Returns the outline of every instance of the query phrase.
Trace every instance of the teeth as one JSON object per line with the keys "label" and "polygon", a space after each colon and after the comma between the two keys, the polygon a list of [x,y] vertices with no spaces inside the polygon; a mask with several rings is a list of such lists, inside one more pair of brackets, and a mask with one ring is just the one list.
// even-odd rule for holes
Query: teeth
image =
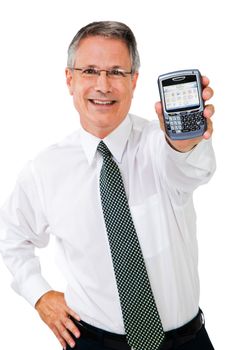
{"label": "teeth", "polygon": [[96,100],[92,100],[93,103],[100,105],[108,105],[113,104],[114,101],[104,101]]}

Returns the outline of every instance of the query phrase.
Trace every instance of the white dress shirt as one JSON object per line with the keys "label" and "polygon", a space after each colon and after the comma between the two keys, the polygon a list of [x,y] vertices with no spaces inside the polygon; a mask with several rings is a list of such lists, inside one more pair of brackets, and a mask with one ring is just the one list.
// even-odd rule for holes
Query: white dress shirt
{"label": "white dress shirt", "polygon": [[[83,320],[92,325],[116,333],[125,333],[107,235],[101,205],[99,187],[99,175],[103,157],[96,151],[99,139],[81,129],[60,142],[46,149],[27,165],[20,175],[12,195],[1,211],[1,226],[0,249],[4,259],[13,276],[13,288],[33,305],[46,292],[53,289],[41,274],[39,260],[34,254],[34,247],[45,247],[48,243],[50,234],[55,235],[59,247],[57,261],[67,281],[65,296],[67,304],[78,313]],[[179,327],[191,320],[198,312],[199,302],[198,255],[196,233],[196,219],[192,196],[193,190],[198,186],[207,182],[215,170],[215,161],[211,141],[204,140],[190,152],[182,153],[173,150],[167,143],[156,121],[151,122],[129,114],[117,129],[104,139],[121,171],[132,215],[144,257],[156,303],[165,331]]]}

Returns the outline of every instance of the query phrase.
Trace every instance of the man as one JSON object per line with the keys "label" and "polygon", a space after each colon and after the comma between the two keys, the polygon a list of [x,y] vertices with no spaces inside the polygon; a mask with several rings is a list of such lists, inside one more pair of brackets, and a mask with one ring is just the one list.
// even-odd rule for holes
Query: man
{"label": "man", "polygon": [[[155,106],[160,122],[160,128],[156,121],[150,122],[128,113],[137,81],[140,62],[133,33],[126,25],[116,22],[94,22],[81,29],[70,44],[66,72],[66,80],[68,88],[80,117],[81,129],[59,143],[48,148],[27,165],[19,177],[15,190],[1,212],[2,231],[1,238],[1,250],[5,261],[14,276],[13,288],[34,306],[43,320],[52,330],[64,349],[151,349],[213,349],[203,323],[203,315],[199,308],[199,288],[197,266],[197,249],[195,219],[192,197],[193,189],[209,180],[215,170],[215,161],[211,144],[213,105],[206,105],[204,113],[208,127],[203,137],[182,141],[171,141],[165,135],[160,101]],[[124,220],[122,231],[113,238],[120,244],[122,234],[128,239],[129,249],[123,253],[126,257],[134,252],[133,239],[137,246],[139,258],[147,286],[137,289],[135,294],[142,293],[147,289],[152,301],[143,319],[140,313],[133,323],[126,311],[131,301],[124,289],[118,273],[116,260],[124,249],[122,244],[115,255],[107,217],[108,205],[104,207],[105,172],[108,164],[121,174],[127,198],[124,203],[132,228],[129,234]],[[56,236],[59,248],[59,265],[67,280],[67,288],[64,294],[53,289],[41,275],[39,262],[34,253],[34,248],[47,246],[50,233]],[[125,274],[135,288],[134,275],[140,280],[139,265],[134,265],[129,275],[127,263],[119,272]],[[203,99],[207,101],[214,95],[207,78],[203,76]],[[132,329],[136,326],[145,330],[136,334],[139,339],[135,341]],[[157,319],[155,326],[144,327],[144,323],[153,318]],[[111,199],[118,209],[117,196],[119,191],[115,190]],[[141,295],[141,300],[132,301],[137,306],[148,301]],[[114,230],[118,224],[116,215],[111,225]],[[147,346],[148,337],[148,333],[155,339]],[[155,316],[148,316],[152,308]]]}

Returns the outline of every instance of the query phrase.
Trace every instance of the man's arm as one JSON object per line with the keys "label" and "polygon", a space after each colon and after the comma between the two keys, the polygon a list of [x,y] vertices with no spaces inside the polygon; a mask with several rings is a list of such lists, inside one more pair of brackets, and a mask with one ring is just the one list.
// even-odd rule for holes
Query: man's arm
{"label": "man's arm", "polygon": [[35,248],[43,248],[49,243],[49,226],[43,211],[40,198],[35,181],[31,171],[32,165],[30,161],[19,176],[13,192],[0,211],[0,251],[6,265],[12,274],[13,278],[12,287],[16,292],[22,296],[33,306],[42,295],[51,289],[51,287],[41,274],[41,268],[39,260],[35,253]]}
{"label": "man's arm", "polygon": [[[213,105],[209,104],[205,106],[204,115],[207,119],[207,129],[203,136],[194,139],[177,141],[171,140],[165,133],[165,129],[163,119],[161,103],[157,102],[155,106],[158,116],[163,134],[161,133],[159,137],[159,151],[157,154],[154,171],[160,173],[160,177],[166,185],[175,196],[178,194],[180,200],[180,194],[189,195],[200,185],[205,183],[210,179],[214,172],[216,166],[215,162],[215,158],[212,146],[211,137],[213,130],[211,118],[214,113],[214,109]],[[209,81],[207,77],[202,77],[203,87],[203,99],[206,101],[210,99],[213,95],[213,91],[209,86]]]}
{"label": "man's arm", "polygon": [[70,315],[80,321],[79,316],[72,310],[66,304],[63,293],[53,291],[51,287],[41,274],[40,260],[35,255],[35,248],[43,248],[49,243],[49,226],[46,217],[42,198],[36,178],[33,164],[31,161],[21,173],[14,190],[9,199],[0,211],[0,250],[4,261],[13,276],[13,281],[12,286],[16,292],[25,298],[38,312],[43,321],[47,324],[54,333],[64,349],[67,343],[72,347],[75,344],[68,330],[77,337],[81,334],[69,317]]}

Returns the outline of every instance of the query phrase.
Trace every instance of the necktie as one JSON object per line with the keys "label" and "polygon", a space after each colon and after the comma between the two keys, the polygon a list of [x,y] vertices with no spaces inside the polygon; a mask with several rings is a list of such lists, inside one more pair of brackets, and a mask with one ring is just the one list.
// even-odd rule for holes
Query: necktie
{"label": "necktie", "polygon": [[113,159],[111,153],[102,140],[96,149],[103,155],[103,163],[100,174],[100,192],[103,212],[111,253],[123,317],[127,340],[130,346],[136,350],[156,350],[160,348],[164,338],[164,333],[151,288],[141,250],[134,225],[131,215],[120,171],[117,165]]}

